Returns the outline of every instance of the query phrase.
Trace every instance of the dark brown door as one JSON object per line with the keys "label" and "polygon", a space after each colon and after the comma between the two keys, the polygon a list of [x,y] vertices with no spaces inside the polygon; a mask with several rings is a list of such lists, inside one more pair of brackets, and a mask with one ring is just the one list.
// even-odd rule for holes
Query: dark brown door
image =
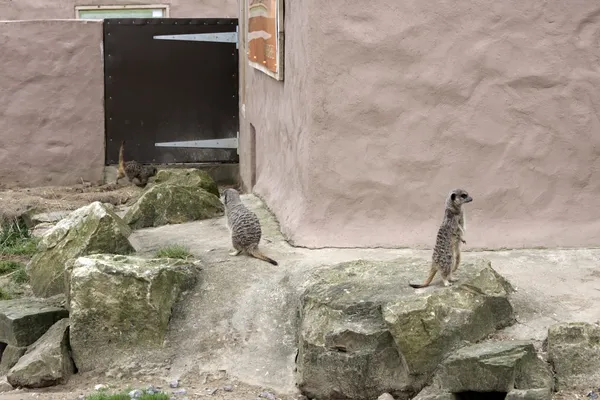
{"label": "dark brown door", "polygon": [[171,163],[238,162],[237,149],[209,149],[156,147],[154,143],[163,142],[235,138],[239,129],[238,110],[238,53],[235,43],[169,40],[159,40],[152,38],[157,35],[169,35],[236,32],[238,19],[104,19],[104,28],[106,151],[106,164],[117,164],[120,141],[125,140],[125,159],[146,163],[166,164]]}

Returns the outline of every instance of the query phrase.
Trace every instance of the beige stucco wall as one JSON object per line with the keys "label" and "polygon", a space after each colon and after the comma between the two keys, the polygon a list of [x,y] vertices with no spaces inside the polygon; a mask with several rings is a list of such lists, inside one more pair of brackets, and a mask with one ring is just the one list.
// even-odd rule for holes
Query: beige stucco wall
{"label": "beige stucco wall", "polygon": [[469,190],[475,201],[467,206],[467,247],[591,246],[600,244],[600,69],[600,16],[597,0],[564,1],[560,0],[488,0],[437,2],[433,10],[429,2],[372,0],[366,8],[362,2],[301,0],[286,2],[285,83],[278,82],[251,68],[246,68],[246,100],[241,135],[241,176],[248,188],[251,167],[247,151],[249,123],[256,127],[256,183],[253,190],[264,199],[278,217],[284,233],[298,246],[432,246],[447,192],[456,186]]}
{"label": "beige stucco wall", "polygon": [[104,158],[103,65],[102,52],[102,22],[68,21],[22,21],[0,22],[0,96],[0,184],[11,186],[67,185],[81,183],[81,179],[93,182],[102,181]]}
{"label": "beige stucco wall", "polygon": [[37,0],[18,0],[13,1],[0,1],[0,18],[4,20],[49,19],[67,19],[76,17],[75,6],[106,5],[169,5],[169,16],[173,18],[194,18],[237,17],[237,0],[126,0],[63,0],[59,1]]}

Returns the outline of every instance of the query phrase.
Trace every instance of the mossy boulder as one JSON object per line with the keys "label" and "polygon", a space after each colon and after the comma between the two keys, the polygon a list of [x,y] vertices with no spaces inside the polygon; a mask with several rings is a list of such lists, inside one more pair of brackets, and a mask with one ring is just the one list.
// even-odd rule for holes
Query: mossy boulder
{"label": "mossy boulder", "polygon": [[69,284],[70,336],[73,358],[80,372],[89,371],[98,368],[108,367],[115,354],[125,354],[133,349],[137,351],[162,345],[165,336],[173,307],[182,292],[192,287],[197,282],[198,266],[192,262],[173,259],[146,259],[132,256],[110,255],[95,255],[79,258],[72,262],[67,271]]}
{"label": "mossy boulder", "polygon": [[224,208],[218,196],[206,190],[200,186],[189,185],[181,182],[177,177],[162,183],[158,183],[146,190],[127,212],[124,217],[125,222],[134,229],[162,226],[168,224],[176,224],[217,217],[223,214]]}
{"label": "mossy boulder", "polygon": [[160,170],[157,174],[155,181],[157,184],[166,182],[175,183],[184,186],[199,187],[218,197],[219,195],[218,185],[206,171],[195,169],[179,169],[172,168]]}
{"label": "mossy boulder", "polygon": [[299,346],[297,361],[297,378],[300,390],[310,398],[329,399],[337,398],[358,399],[373,399],[385,392],[391,393],[396,399],[407,399],[413,396],[429,381],[440,362],[453,351],[466,344],[480,340],[496,330],[514,322],[513,309],[507,297],[513,290],[510,284],[493,269],[489,261],[480,259],[472,263],[463,263],[458,272],[459,281],[451,287],[442,287],[437,280],[429,288],[416,290],[409,287],[408,282],[419,276],[425,277],[429,267],[428,262],[420,259],[403,258],[388,262],[354,261],[320,269],[312,275],[301,298]]}
{"label": "mossy boulder", "polygon": [[82,207],[72,212],[43,234],[38,245],[38,252],[27,265],[27,271],[34,294],[39,297],[47,297],[65,293],[64,280],[64,273],[66,262],[83,255],[99,253],[128,254],[135,251],[128,238],[132,231],[119,216],[99,202],[94,202],[87,206]]}
{"label": "mossy boulder", "polygon": [[549,329],[547,342],[548,358],[555,371],[557,390],[570,389],[584,389],[592,387],[597,387],[600,383],[600,324],[594,324],[578,322],[553,325]]}

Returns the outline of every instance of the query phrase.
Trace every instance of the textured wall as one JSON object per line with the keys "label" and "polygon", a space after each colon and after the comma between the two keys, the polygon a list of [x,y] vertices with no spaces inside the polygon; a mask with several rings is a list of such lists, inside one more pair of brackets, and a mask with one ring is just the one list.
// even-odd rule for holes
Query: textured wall
{"label": "textured wall", "polygon": [[360,2],[304,0],[287,4],[285,83],[279,83],[255,71],[247,71],[246,121],[257,126],[257,184],[253,190],[264,198],[280,220],[284,233],[296,244],[306,246],[433,246],[446,194],[454,187],[465,187],[475,199],[467,208],[467,247],[576,246],[600,245],[600,69],[600,8],[595,0],[564,1],[560,0],[478,0],[466,2],[440,1],[433,10],[429,2],[373,0],[367,8]]}
{"label": "textured wall", "polygon": [[4,185],[34,186],[39,185],[61,185],[74,184],[83,180],[95,182],[102,180],[104,160],[103,62],[102,57],[102,23],[78,21],[25,21],[21,22],[0,22],[0,82],[0,183]]}
{"label": "textured wall", "polygon": [[[286,3],[285,27],[293,34],[286,36],[285,51],[285,67],[294,73],[287,76],[284,84],[251,67],[246,67],[246,71],[239,73],[242,77],[241,85],[246,84],[245,114],[250,118],[240,118],[240,173],[246,189],[251,187],[250,124],[254,125],[256,132],[256,150],[257,192],[266,199],[277,215],[282,228],[286,234],[291,235],[302,226],[303,208],[305,201],[307,172],[311,170],[308,164],[308,150],[310,134],[311,107],[310,84],[309,78],[312,70],[309,60],[309,20],[302,0]],[[246,48],[241,48],[240,59],[245,60]],[[241,95],[241,102],[245,101]],[[243,68],[246,63],[241,63]]]}
{"label": "textured wall", "polygon": [[75,18],[75,6],[84,5],[106,5],[125,4],[129,5],[136,4],[150,5],[161,4],[170,6],[170,17],[177,18],[188,18],[237,17],[237,0],[130,0],[126,2],[113,0],[62,0],[58,1],[38,0],[14,0],[12,1],[0,1],[0,18],[4,20],[49,19],[64,19]]}

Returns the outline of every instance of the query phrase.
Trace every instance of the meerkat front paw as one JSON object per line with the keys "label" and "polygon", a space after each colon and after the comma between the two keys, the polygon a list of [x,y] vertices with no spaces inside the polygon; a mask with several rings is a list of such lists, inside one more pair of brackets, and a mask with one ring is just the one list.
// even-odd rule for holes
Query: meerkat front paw
{"label": "meerkat front paw", "polygon": [[452,285],[451,281],[447,280],[443,282],[444,286],[447,287],[453,286]]}
{"label": "meerkat front paw", "polygon": [[233,256],[237,256],[242,252],[238,250],[235,251],[231,252],[230,251],[229,255]]}

